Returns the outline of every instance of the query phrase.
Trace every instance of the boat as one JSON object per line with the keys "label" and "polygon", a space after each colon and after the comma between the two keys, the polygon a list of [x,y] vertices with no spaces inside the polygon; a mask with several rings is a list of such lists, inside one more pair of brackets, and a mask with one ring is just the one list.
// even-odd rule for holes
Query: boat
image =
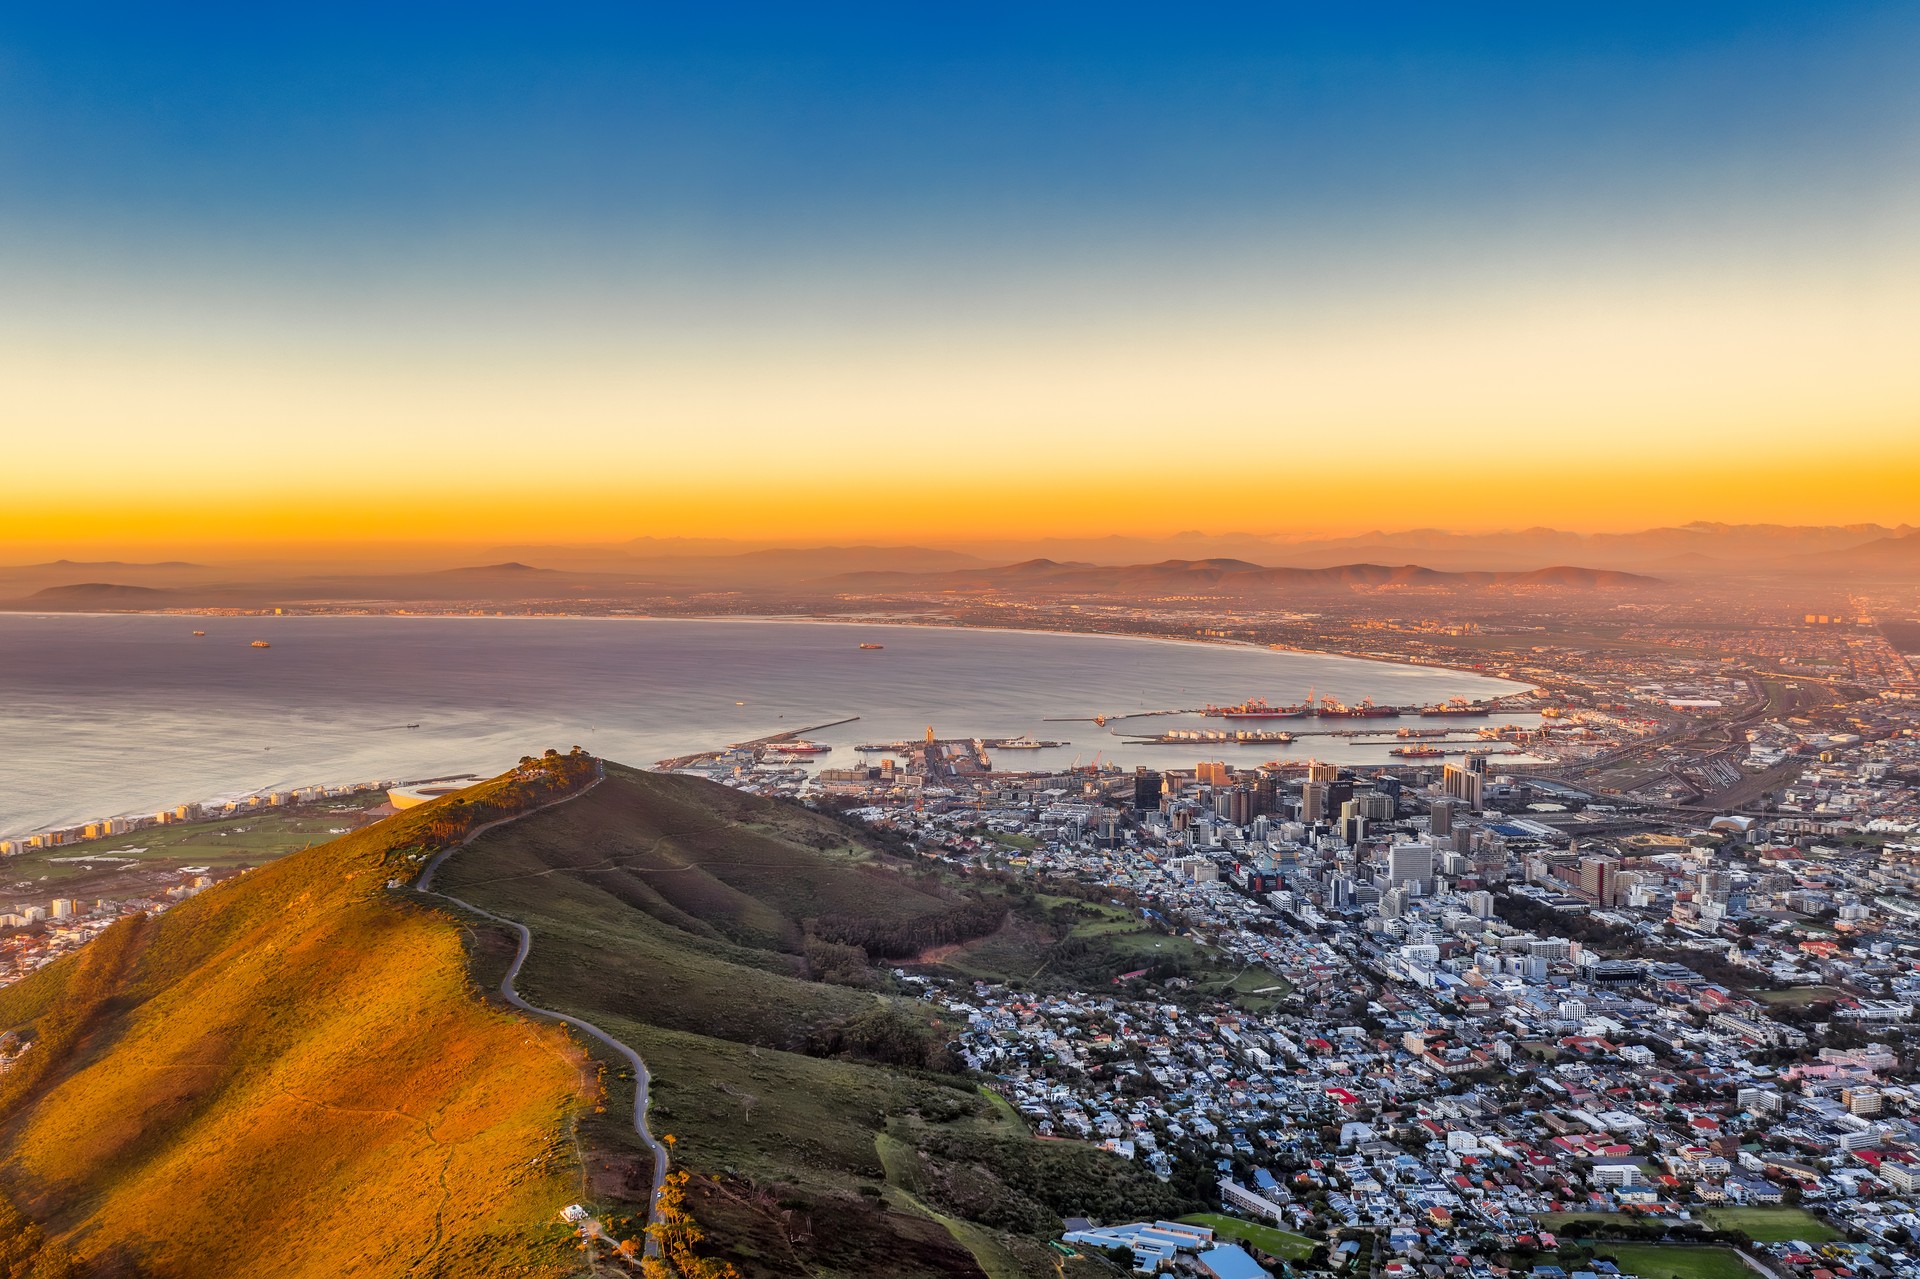
{"label": "boat", "polygon": [[1402,727],[1397,730],[1396,736],[1403,738],[1417,738],[1444,737],[1450,730],[1443,728],[1424,728]]}
{"label": "boat", "polygon": [[813,756],[828,753],[832,748],[826,745],[803,740],[796,740],[787,742],[769,743],[767,750],[785,754]]}
{"label": "boat", "polygon": [[1311,694],[1308,702],[1292,706],[1274,706],[1259,698],[1253,698],[1231,706],[1216,706],[1209,703],[1202,711],[1203,715],[1210,717],[1241,719],[1275,719],[1303,717],[1313,712]]}
{"label": "boat", "polygon": [[1422,707],[1419,712],[1422,717],[1471,716],[1483,717],[1492,714],[1492,709],[1484,704],[1469,702],[1461,698],[1455,698],[1445,702]]}
{"label": "boat", "polygon": [[270,643],[264,640],[257,640],[252,642],[250,646],[257,649],[266,649],[271,647]]}
{"label": "boat", "polygon": [[196,637],[205,637],[207,633],[201,630],[196,630],[191,633]]}
{"label": "boat", "polygon": [[864,650],[882,650],[885,645],[877,643],[863,642],[858,645],[859,649]]}
{"label": "boat", "polygon": [[1405,758],[1433,758],[1443,756],[1446,752],[1438,747],[1427,745],[1410,745],[1391,748],[1389,753],[1394,756]]}
{"label": "boat", "polygon": [[1397,717],[1401,714],[1399,708],[1376,706],[1370,698],[1363,699],[1358,705],[1348,706],[1330,696],[1323,699],[1317,712],[1318,716],[1325,718],[1374,718]]}

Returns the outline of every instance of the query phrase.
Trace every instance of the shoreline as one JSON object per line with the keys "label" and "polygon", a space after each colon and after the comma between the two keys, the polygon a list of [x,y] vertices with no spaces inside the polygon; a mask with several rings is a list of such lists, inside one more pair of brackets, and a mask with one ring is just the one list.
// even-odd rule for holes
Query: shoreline
{"label": "shoreline", "polygon": [[219,617],[238,620],[256,618],[271,622],[301,619],[372,619],[398,621],[425,620],[484,622],[550,622],[800,624],[829,626],[925,629],[1118,640],[1244,649],[1256,652],[1280,652],[1450,672],[1517,686],[1514,692],[1529,691],[1535,686],[1473,668],[1392,655],[1367,654],[1204,636],[1181,636],[1109,630],[1063,630],[1055,628],[972,624],[953,621],[915,621],[904,617],[863,621],[848,617],[826,617],[810,614],[661,614],[513,613],[431,612],[427,611],[314,613],[238,613],[187,609],[183,610],[44,611],[0,610],[0,616],[37,618]]}
{"label": "shoreline", "polygon": [[[471,613],[381,613],[237,615],[199,611],[118,610],[106,612],[7,613],[23,620],[225,617],[233,621],[281,622],[318,619],[330,622],[359,619],[389,622],[425,619],[504,622],[723,624],[768,626],[804,624],[819,627],[836,627],[867,634],[884,629],[981,633],[1173,646],[1191,645],[1256,653],[1291,653],[1310,658],[1354,663],[1356,668],[1373,665],[1449,672],[1503,687],[1483,695],[1488,701],[1527,693],[1532,686],[1481,671],[1438,664],[1212,637],[1131,633],[1111,630],[1066,630],[1039,626],[979,625],[949,620],[890,618],[883,621],[779,614],[682,616],[653,614],[610,616],[580,614],[477,616]],[[373,784],[362,779],[340,783],[301,781],[275,786],[241,789],[212,785],[212,797],[190,802],[205,806],[239,803],[280,790],[304,790],[313,786],[367,788]],[[97,821],[147,818],[163,808],[175,808],[178,802],[132,806],[114,813],[20,829],[19,833],[0,833],[0,838],[22,841],[54,831],[65,831]],[[93,840],[76,840],[71,846],[83,847]]]}

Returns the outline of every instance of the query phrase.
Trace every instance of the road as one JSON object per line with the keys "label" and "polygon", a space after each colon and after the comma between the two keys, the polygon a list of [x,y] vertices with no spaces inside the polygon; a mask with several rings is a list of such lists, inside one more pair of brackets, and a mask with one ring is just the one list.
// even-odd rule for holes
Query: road
{"label": "road", "polygon": [[[527,811],[475,827],[459,842],[431,858],[414,886],[418,892],[439,898],[512,930],[518,935],[518,949],[500,984],[499,993],[506,1002],[527,1014],[557,1020],[603,1043],[633,1066],[635,1081],[634,1128],[652,1154],[653,1174],[647,1225],[653,1226],[670,1161],[666,1147],[650,1131],[645,1121],[649,1102],[650,1074],[645,1062],[635,1050],[590,1022],[565,1013],[533,1005],[520,996],[513,986],[531,947],[531,931],[523,924],[493,913],[451,895],[431,889],[434,874],[447,857],[494,828],[569,801],[590,792],[604,777],[604,765],[596,763],[596,779],[580,790]],[[657,1240],[649,1228],[645,1248],[647,1256],[659,1256]]]}

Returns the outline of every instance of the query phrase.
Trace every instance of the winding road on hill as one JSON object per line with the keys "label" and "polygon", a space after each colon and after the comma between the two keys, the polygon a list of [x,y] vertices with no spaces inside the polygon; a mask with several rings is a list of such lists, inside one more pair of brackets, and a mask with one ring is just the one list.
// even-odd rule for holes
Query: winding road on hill
{"label": "winding road on hill", "polygon": [[[653,1176],[648,1208],[648,1227],[653,1226],[670,1161],[666,1146],[651,1133],[645,1121],[649,1100],[650,1074],[645,1062],[634,1049],[588,1021],[565,1013],[532,1005],[517,993],[513,985],[530,950],[532,934],[526,925],[493,913],[454,896],[431,889],[432,877],[445,859],[490,830],[578,798],[592,790],[604,779],[604,764],[596,760],[595,780],[578,791],[516,814],[479,825],[468,832],[462,840],[432,857],[413,886],[423,894],[438,897],[474,914],[513,930],[518,936],[518,949],[500,984],[499,993],[507,1003],[528,1014],[560,1021],[603,1043],[626,1060],[635,1071],[634,1129],[650,1150],[653,1163]],[[650,1229],[644,1246],[647,1256],[659,1256],[658,1243]]]}

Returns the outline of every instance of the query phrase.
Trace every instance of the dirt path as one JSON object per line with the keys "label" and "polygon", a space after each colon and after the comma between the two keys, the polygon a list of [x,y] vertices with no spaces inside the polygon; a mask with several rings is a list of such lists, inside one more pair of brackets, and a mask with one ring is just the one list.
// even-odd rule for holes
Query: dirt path
{"label": "dirt path", "polygon": [[[517,952],[499,986],[500,996],[512,1006],[528,1014],[560,1021],[606,1045],[629,1063],[635,1071],[634,1128],[652,1153],[653,1173],[648,1212],[648,1227],[654,1224],[669,1163],[667,1148],[650,1131],[645,1121],[649,1100],[650,1074],[645,1062],[635,1050],[589,1021],[554,1010],[534,1006],[520,996],[513,985],[531,948],[532,932],[523,924],[493,913],[451,895],[431,889],[434,874],[445,859],[480,836],[497,827],[569,801],[589,792],[604,779],[604,765],[596,762],[596,779],[578,791],[516,815],[486,823],[473,829],[460,842],[431,858],[414,886],[418,892],[448,901],[464,910],[513,930],[518,936]],[[646,1241],[646,1255],[658,1256],[658,1244],[650,1230]]]}

